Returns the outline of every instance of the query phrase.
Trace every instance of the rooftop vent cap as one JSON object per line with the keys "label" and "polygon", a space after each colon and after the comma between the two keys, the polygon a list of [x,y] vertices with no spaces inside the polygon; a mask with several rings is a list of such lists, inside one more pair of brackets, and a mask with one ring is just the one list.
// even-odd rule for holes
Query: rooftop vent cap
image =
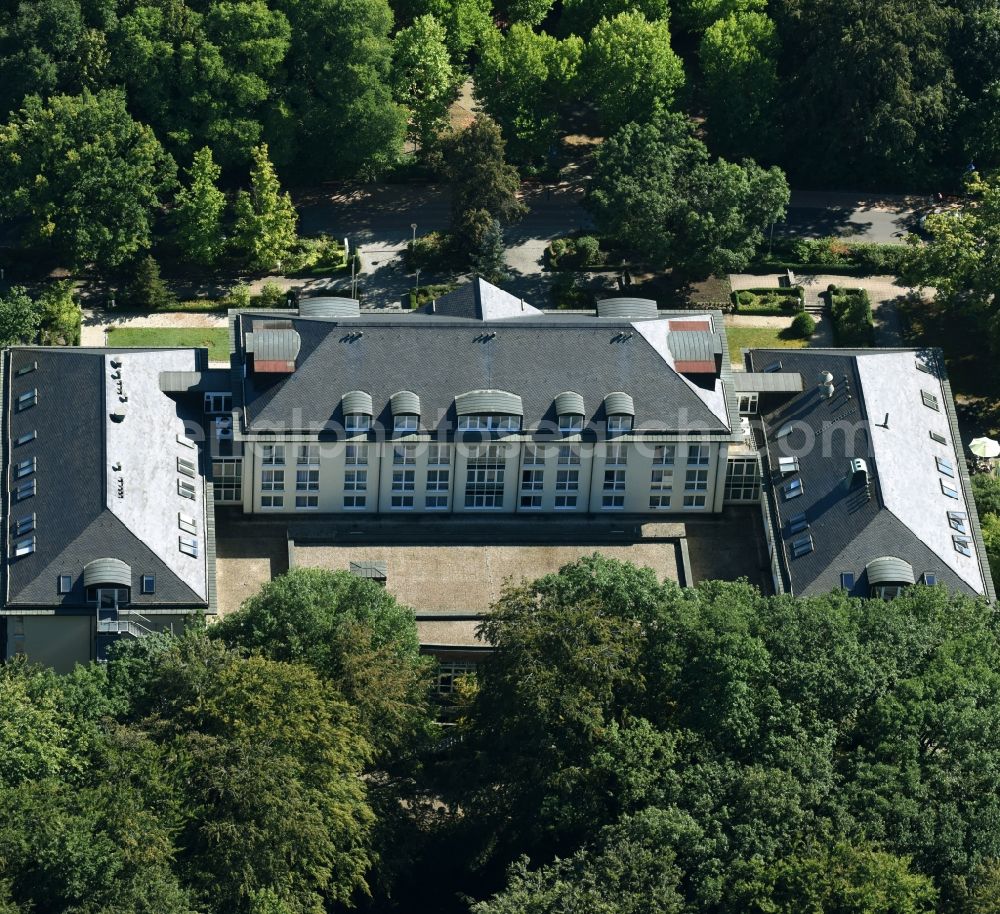
{"label": "rooftop vent cap", "polygon": [[824,371],[820,373],[821,383],[825,384],[829,384],[833,382],[833,375],[828,371]]}
{"label": "rooftop vent cap", "polygon": [[855,458],[850,461],[850,480],[852,486],[859,483],[865,486],[868,482],[869,474],[867,464],[865,460],[861,458]]}

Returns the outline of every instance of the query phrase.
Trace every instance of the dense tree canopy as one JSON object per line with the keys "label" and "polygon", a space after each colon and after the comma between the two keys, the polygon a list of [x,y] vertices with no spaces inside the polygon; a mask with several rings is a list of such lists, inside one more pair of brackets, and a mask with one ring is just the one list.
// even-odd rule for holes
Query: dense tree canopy
{"label": "dense tree canopy", "polygon": [[174,163],[162,148],[150,128],[133,120],[126,109],[125,95],[109,90],[93,94],[86,90],[80,96],[54,96],[44,103],[38,96],[29,97],[7,125],[0,128],[0,217],[24,217],[29,238],[52,248],[75,267],[94,262],[102,266],[116,266],[150,246],[153,214],[174,181]]}
{"label": "dense tree canopy", "polygon": [[664,115],[652,123],[627,125],[599,149],[589,203],[600,228],[626,243],[660,267],[670,267],[685,275],[720,274],[746,268],[769,226],[783,215],[789,199],[788,185],[778,168],[764,170],[749,160],[740,165],[719,159],[713,161],[703,143],[695,137],[691,124],[681,115]]}

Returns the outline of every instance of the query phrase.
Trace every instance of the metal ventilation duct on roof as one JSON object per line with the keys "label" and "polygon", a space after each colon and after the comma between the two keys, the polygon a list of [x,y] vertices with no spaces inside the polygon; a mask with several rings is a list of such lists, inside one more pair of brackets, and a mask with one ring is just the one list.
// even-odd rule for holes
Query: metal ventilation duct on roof
{"label": "metal ventilation duct on roof", "polygon": [[635,415],[634,401],[632,397],[626,393],[622,392],[614,392],[607,395],[604,401],[605,411],[607,415]]}
{"label": "metal ventilation duct on roof", "polygon": [[132,574],[131,567],[123,561],[113,558],[100,558],[92,561],[84,566],[84,587],[104,585],[111,585],[131,587],[132,581]]}
{"label": "metal ventilation duct on roof", "polygon": [[630,319],[643,318],[654,318],[658,316],[657,301],[641,298],[618,297],[597,301],[598,316],[602,318]]}
{"label": "metal ventilation duct on roof", "polygon": [[305,318],[348,318],[360,316],[360,307],[357,299],[342,297],[320,296],[303,300],[299,304],[299,316]]}
{"label": "metal ventilation duct on roof", "polygon": [[915,577],[913,567],[906,561],[897,557],[885,556],[876,559],[869,563],[866,568],[869,584],[873,585],[882,584],[907,584],[911,585],[915,583]]}
{"label": "metal ventilation duct on roof", "polygon": [[412,414],[413,415],[421,415],[419,395],[406,389],[393,394],[390,398],[390,405],[393,416]]}
{"label": "metal ventilation duct on roof", "polygon": [[490,414],[502,414],[523,416],[523,410],[521,396],[502,390],[475,390],[458,395],[455,399],[457,415]]}
{"label": "metal ventilation duct on roof", "polygon": [[571,391],[567,391],[556,396],[555,401],[556,414],[560,416],[567,415],[585,415],[585,406],[583,398],[580,394]]}
{"label": "metal ventilation duct on roof", "polygon": [[371,395],[363,391],[351,391],[343,395],[342,402],[343,413],[346,415],[359,414],[373,416],[373,403]]}

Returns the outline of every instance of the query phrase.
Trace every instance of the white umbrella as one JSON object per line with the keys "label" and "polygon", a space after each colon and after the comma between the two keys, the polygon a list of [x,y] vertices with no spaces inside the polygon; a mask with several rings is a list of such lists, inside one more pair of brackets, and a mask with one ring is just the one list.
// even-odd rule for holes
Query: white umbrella
{"label": "white umbrella", "polygon": [[982,458],[995,458],[1000,456],[1000,443],[994,440],[985,437],[981,437],[972,440],[969,446],[969,450],[975,455]]}

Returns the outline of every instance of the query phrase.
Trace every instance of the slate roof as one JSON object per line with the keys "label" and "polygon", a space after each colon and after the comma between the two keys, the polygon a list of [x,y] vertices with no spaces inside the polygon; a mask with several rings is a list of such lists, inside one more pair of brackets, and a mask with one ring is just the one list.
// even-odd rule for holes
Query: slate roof
{"label": "slate roof", "polygon": [[[781,372],[802,375],[805,389],[762,418],[766,441],[762,454],[781,547],[780,559],[793,594],[824,593],[841,586],[841,572],[855,574],[854,596],[866,596],[870,590],[865,571],[866,564],[885,555],[902,559],[911,565],[917,578],[928,571],[949,588],[967,594],[993,596],[962,453],[950,390],[937,351],[895,350],[781,350]],[[965,512],[973,545],[971,557],[954,550],[948,511]],[[776,351],[754,350],[747,355],[751,372],[775,365]],[[866,461],[871,487],[849,482],[852,458]],[[813,550],[796,557],[791,543],[806,534],[812,537]],[[834,395],[828,399],[819,388],[821,371],[833,375]],[[956,471],[953,479],[939,472],[934,457],[944,457]],[[795,471],[783,476],[779,461],[782,456],[797,458]],[[938,398],[938,412],[924,405],[919,392],[925,389]],[[786,498],[785,486],[794,479],[801,483],[801,496]],[[792,533],[793,519],[804,514],[808,528]],[[958,498],[945,496],[940,481],[954,484]],[[918,361],[932,369],[928,372],[917,368]],[[932,432],[944,439],[944,444],[930,437]]]}
{"label": "slate roof", "polygon": [[[522,397],[525,431],[538,429],[540,424],[557,423],[555,397],[568,390],[582,394],[588,423],[602,424],[606,419],[602,404],[609,393],[620,391],[630,394],[635,402],[635,429],[654,432],[688,432],[730,436],[737,425],[728,359],[723,358],[713,383],[702,387],[675,370],[670,318],[690,320],[693,314],[662,312],[660,318],[644,321],[543,314],[489,320],[428,314],[400,315],[392,319],[380,315],[338,320],[291,317],[291,323],[301,343],[294,373],[279,377],[256,375],[249,367],[241,386],[247,431],[322,431],[334,436],[343,424],[342,395],[349,390],[365,390],[372,395],[374,425],[392,428],[390,399],[403,388],[420,396],[422,428],[429,433],[443,434],[456,427],[455,399],[463,393],[481,390],[507,391]],[[701,319],[718,333],[683,333],[701,353],[722,354],[721,315],[702,314]],[[237,364],[247,357],[241,347],[247,333],[264,315],[250,311],[233,314]],[[474,293],[463,291],[466,305],[476,302]],[[451,310],[460,310],[452,298]]]}
{"label": "slate roof", "polygon": [[[4,524],[3,594],[6,608],[84,608],[83,567],[94,559],[117,558],[132,567],[132,603],[137,609],[206,607],[209,602],[207,526],[203,504],[204,488],[200,467],[195,482],[199,491],[198,502],[178,497],[176,469],[164,474],[163,467],[173,467],[174,452],[198,459],[197,451],[179,446],[175,437],[184,427],[185,410],[159,391],[160,371],[195,371],[198,367],[193,350],[136,351],[21,347],[4,351],[4,484],[7,489]],[[36,494],[20,502],[10,500],[15,464],[28,457],[36,458]],[[178,548],[178,510],[198,517],[199,559],[179,555]],[[35,515],[35,552],[12,558],[12,522],[30,513]],[[110,358],[123,365],[127,402],[121,404],[111,376]],[[25,388],[38,390],[37,404],[21,411],[10,405]],[[156,593],[142,596],[138,578],[144,574],[155,574]],[[72,591],[64,596],[57,593],[58,575],[72,576]],[[124,423],[113,423],[108,416],[110,403],[125,411]],[[21,436],[34,431],[37,437],[22,446],[13,444]],[[124,499],[117,499],[118,479],[125,487]],[[16,372],[32,364],[38,368],[21,376]]]}

